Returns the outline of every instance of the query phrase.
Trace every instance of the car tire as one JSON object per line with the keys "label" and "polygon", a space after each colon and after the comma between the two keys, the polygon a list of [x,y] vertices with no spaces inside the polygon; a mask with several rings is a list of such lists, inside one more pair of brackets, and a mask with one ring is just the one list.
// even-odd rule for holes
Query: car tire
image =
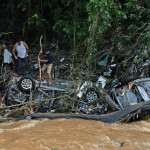
{"label": "car tire", "polygon": [[85,95],[87,103],[91,103],[96,101],[98,97],[99,98],[100,98],[100,94],[93,88],[88,88],[90,89],[87,89],[86,95]]}
{"label": "car tire", "polygon": [[131,76],[127,77],[121,80],[121,85],[123,86],[129,83],[130,82],[135,80],[136,78],[134,76]]}
{"label": "car tire", "polygon": [[18,88],[21,92],[26,93],[30,93],[32,90],[34,92],[36,88],[35,86],[35,82],[32,78],[25,76],[23,76],[23,78],[22,76],[18,82]]}

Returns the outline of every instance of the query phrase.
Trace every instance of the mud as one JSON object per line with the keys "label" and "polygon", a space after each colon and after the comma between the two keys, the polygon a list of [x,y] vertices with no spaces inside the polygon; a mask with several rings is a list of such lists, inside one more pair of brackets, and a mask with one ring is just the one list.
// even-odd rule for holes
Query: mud
{"label": "mud", "polygon": [[97,121],[86,120],[76,119],[62,119],[50,120],[44,119],[40,121],[36,120],[5,123],[0,124],[0,149],[28,150],[50,150],[54,149],[61,150],[75,150],[79,149],[84,150],[107,150],[109,149],[113,150],[121,149],[126,150],[133,149],[131,150],[144,149],[150,149],[150,120],[146,121],[135,122],[130,124],[125,124],[117,123],[109,124]]}

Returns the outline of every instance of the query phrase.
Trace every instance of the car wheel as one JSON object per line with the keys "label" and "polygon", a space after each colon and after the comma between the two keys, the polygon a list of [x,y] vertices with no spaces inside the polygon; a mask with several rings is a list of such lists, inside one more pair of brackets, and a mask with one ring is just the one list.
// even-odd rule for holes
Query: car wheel
{"label": "car wheel", "polygon": [[18,87],[21,92],[30,93],[30,91],[35,91],[35,83],[33,79],[29,77],[25,76],[21,77],[21,78],[18,82]]}
{"label": "car wheel", "polygon": [[93,88],[89,88],[86,93],[86,101],[89,103],[95,102],[97,99],[98,98],[100,98],[100,94]]}
{"label": "car wheel", "polygon": [[134,76],[131,76],[127,77],[122,80],[121,81],[121,85],[124,86],[124,85],[129,83],[130,82],[135,80],[136,78]]}

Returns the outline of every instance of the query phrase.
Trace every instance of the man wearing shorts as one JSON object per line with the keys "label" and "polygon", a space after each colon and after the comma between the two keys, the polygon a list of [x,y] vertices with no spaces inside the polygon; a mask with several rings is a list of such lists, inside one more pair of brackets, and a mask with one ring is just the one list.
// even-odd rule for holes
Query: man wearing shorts
{"label": "man wearing shorts", "polygon": [[46,54],[46,59],[44,60],[38,59],[38,61],[43,62],[44,62],[44,63],[41,70],[42,78],[43,81],[44,79],[44,72],[47,67],[48,80],[49,79],[48,85],[51,85],[51,71],[53,63],[52,57],[52,53],[49,48],[47,50],[46,48],[43,52],[41,49],[40,53],[43,54],[41,53]]}

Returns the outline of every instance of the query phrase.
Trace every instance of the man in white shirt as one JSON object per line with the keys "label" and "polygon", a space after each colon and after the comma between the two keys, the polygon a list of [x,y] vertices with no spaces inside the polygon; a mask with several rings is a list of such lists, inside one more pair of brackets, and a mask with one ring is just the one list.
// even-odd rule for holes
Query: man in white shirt
{"label": "man in white shirt", "polygon": [[[22,76],[23,75],[22,72],[22,62],[24,61],[27,73],[28,72],[31,76],[31,73],[32,71],[27,58],[28,54],[28,50],[29,48],[27,44],[25,42],[21,41],[21,38],[19,38],[18,37],[17,42],[14,46],[13,50],[13,54],[16,60],[18,60],[18,75]],[[16,57],[15,51],[17,51],[17,55]]]}

